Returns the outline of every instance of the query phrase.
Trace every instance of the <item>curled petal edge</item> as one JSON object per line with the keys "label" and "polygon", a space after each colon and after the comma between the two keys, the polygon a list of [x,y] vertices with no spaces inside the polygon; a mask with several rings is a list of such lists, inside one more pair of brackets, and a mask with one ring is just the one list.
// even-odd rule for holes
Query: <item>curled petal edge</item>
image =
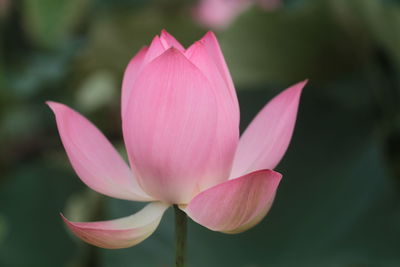
{"label": "curled petal edge", "polygon": [[70,221],[61,214],[61,216],[68,228],[78,237],[82,240],[88,243],[102,248],[113,249],[127,248],[138,244],[147,238],[155,231],[158,226],[165,211],[170,206],[160,202],[153,202],[148,204],[141,210],[133,215],[118,219],[105,221],[91,222],[74,222]]}
{"label": "curled petal edge", "polygon": [[259,223],[269,211],[275,196],[277,188],[282,177],[281,174],[271,170],[260,170],[245,175],[235,179],[229,180],[204,191],[195,196],[187,206],[180,206],[181,209],[186,212],[188,216],[198,223],[213,231],[218,231],[233,234],[245,231]]}

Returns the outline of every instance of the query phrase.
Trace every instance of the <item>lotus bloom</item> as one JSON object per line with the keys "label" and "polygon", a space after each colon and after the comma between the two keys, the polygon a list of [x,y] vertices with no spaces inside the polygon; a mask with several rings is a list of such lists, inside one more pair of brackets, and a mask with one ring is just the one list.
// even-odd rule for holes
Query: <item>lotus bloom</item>
{"label": "lotus bloom", "polygon": [[258,4],[258,5],[265,10],[270,10],[275,9],[281,4],[281,0],[199,0],[199,2],[194,9],[194,18],[201,24],[207,27],[216,28],[224,28],[230,25],[236,17],[249,8],[254,4]]}
{"label": "lotus bloom", "polygon": [[75,111],[61,103],[47,102],[55,114],[60,136],[72,166],[82,181],[93,190],[108,196],[126,200],[151,202],[136,214],[115,220],[95,222],[73,222],[63,219],[72,232],[88,243],[105,248],[125,248],[139,243],[155,231],[165,210],[175,203],[194,221],[212,230],[228,233],[238,233],[246,230],[258,223],[267,213],[270,208],[282,176],[273,170],[284,154],[290,141],[295,123],[300,95],[305,82],[299,83],[282,92],[263,108],[239,139],[239,106],[233,83],[216,37],[211,31],[187,49],[164,30],[160,35],[155,37],[149,47],[144,47],[130,62],[125,71],[122,88],[121,110],[123,134],[130,165],[125,162],[106,138],[92,123]]}

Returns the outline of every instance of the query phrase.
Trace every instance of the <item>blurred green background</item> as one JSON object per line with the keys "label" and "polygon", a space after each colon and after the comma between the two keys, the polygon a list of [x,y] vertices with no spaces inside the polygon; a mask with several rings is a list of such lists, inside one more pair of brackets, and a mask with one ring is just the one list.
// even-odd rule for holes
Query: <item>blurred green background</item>
{"label": "blurred green background", "polygon": [[[241,266],[246,267],[269,266],[400,266],[400,1],[378,0],[286,0],[277,10],[265,11],[255,6],[243,13],[227,29],[216,31],[237,88],[241,109],[243,129],[260,108],[273,96],[290,85],[306,78],[310,79],[302,98],[294,138],[284,159],[277,168],[284,176],[274,205],[268,216],[256,227],[240,235],[227,235],[210,231],[192,222],[189,226],[189,266]],[[135,0],[0,0],[0,266],[57,266],[82,267],[173,266],[173,211],[169,210],[154,235],[136,247],[120,250],[106,250],[93,247],[75,239],[66,230],[59,216],[61,211],[71,218],[86,220],[108,219],[128,215],[138,210],[143,204],[112,199],[93,192],[80,182],[70,166],[58,136],[53,115],[43,102],[53,100],[68,104],[89,118],[123,151],[119,114],[119,103],[122,74],[130,58],[164,27],[187,46],[207,31],[191,19],[191,8],[196,1],[162,0],[157,1]]]}

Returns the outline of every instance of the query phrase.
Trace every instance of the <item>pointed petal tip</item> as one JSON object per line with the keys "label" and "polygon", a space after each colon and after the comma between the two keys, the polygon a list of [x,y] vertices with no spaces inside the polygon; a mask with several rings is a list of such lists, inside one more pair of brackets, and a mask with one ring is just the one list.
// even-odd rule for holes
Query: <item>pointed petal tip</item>
{"label": "pointed petal tip", "polygon": [[75,226],[74,222],[71,221],[66,218],[62,212],[59,213],[59,214],[61,218],[68,228],[71,229],[72,232],[73,230],[74,229],[70,228]]}
{"label": "pointed petal tip", "polygon": [[159,36],[160,40],[164,40],[165,41],[168,43],[168,41],[172,36],[166,29],[162,29]]}
{"label": "pointed petal tip", "polygon": [[65,106],[64,105],[58,102],[53,101],[49,100],[44,102],[46,103],[45,104],[48,106],[49,106],[50,109],[54,111],[53,112],[55,112],[55,110],[59,107]]}
{"label": "pointed petal tip", "polygon": [[305,86],[306,85],[308,84],[309,80],[308,78],[305,79],[297,83],[297,85],[298,85],[303,89]]}
{"label": "pointed petal tip", "polygon": [[198,50],[203,48],[204,47],[204,43],[200,40],[201,41],[195,41],[191,46],[186,49],[185,54],[187,58],[191,59],[192,63],[193,62],[192,58],[193,56]]}
{"label": "pointed petal tip", "polygon": [[73,232],[74,232],[74,229],[72,228],[76,227],[75,223],[72,221],[68,220],[62,212],[59,213],[59,214],[61,218],[68,228]]}
{"label": "pointed petal tip", "polygon": [[149,46],[149,48],[156,46],[157,44],[161,44],[161,40],[159,35],[155,35],[152,40]]}
{"label": "pointed petal tip", "polygon": [[211,30],[208,30],[204,36],[206,36],[215,37],[215,33]]}
{"label": "pointed petal tip", "polygon": [[48,100],[44,102],[46,103],[45,104],[49,106],[50,106],[54,103],[56,102],[49,100]]}
{"label": "pointed petal tip", "polygon": [[302,92],[304,88],[307,84],[309,80],[307,79],[304,80],[299,82],[289,87],[286,91],[298,91],[300,95],[301,93]]}
{"label": "pointed petal tip", "polygon": [[168,31],[164,28],[161,30],[160,36],[166,35],[170,35]]}
{"label": "pointed petal tip", "polygon": [[293,85],[289,87],[285,90],[283,91],[274,98],[279,98],[280,94],[281,95],[283,100],[286,97],[292,98],[291,99],[296,102],[292,102],[294,103],[298,103],[295,105],[298,105],[304,88],[307,84],[308,83],[308,79],[306,79]]}
{"label": "pointed petal tip", "polygon": [[185,49],[179,41],[171,34],[166,30],[164,28],[162,31],[161,29],[160,39],[166,50],[169,47],[174,47],[183,52]]}
{"label": "pointed petal tip", "polygon": [[52,110],[57,120],[58,117],[62,117],[64,113],[65,114],[71,112],[73,112],[71,108],[66,105],[65,104],[53,101],[46,101],[47,106]]}
{"label": "pointed petal tip", "polygon": [[200,40],[202,42],[203,42],[207,39],[211,39],[217,41],[217,38],[214,32],[210,30],[206,32]]}
{"label": "pointed petal tip", "polygon": [[66,105],[62,103],[54,101],[45,101],[45,103],[55,114],[56,115],[60,112],[66,112],[70,111],[71,112],[76,112],[73,109]]}
{"label": "pointed petal tip", "polygon": [[156,41],[160,39],[160,36],[159,35],[155,35],[152,40],[152,42]]}

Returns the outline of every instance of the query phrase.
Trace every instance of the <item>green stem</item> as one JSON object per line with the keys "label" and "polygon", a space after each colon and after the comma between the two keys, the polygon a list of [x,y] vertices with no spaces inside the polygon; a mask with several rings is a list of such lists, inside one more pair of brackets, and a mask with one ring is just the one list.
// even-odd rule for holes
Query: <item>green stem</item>
{"label": "green stem", "polygon": [[174,205],[175,215],[175,233],[176,241],[175,266],[178,267],[185,267],[186,259],[186,250],[187,228],[187,217],[185,213],[181,210],[179,208],[177,205]]}

